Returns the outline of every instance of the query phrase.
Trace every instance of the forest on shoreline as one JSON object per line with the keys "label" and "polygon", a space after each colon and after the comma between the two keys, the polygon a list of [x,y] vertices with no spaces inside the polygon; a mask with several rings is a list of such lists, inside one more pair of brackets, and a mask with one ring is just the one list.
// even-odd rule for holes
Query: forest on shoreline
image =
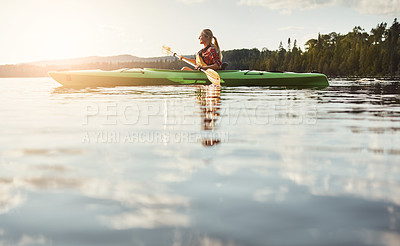
{"label": "forest on shoreline", "polygon": [[319,34],[317,39],[311,39],[306,42],[304,52],[299,48],[296,40],[292,43],[289,37],[287,47],[285,50],[281,42],[278,50],[272,51],[265,49],[259,51],[258,49],[244,50],[236,50],[223,52],[224,60],[230,62],[229,69],[247,69],[271,71],[316,72],[320,72],[332,77],[400,77],[400,25],[396,18],[393,23],[388,29],[387,23],[380,23],[368,33],[359,26],[354,27],[352,31],[345,35],[339,34],[334,32],[327,34]]}
{"label": "forest on shoreline", "polygon": [[[332,77],[400,77],[400,25],[396,17],[390,27],[385,23],[380,23],[368,33],[359,26],[354,27],[352,31],[344,35],[339,33],[319,34],[317,38],[308,40],[305,45],[305,51],[298,47],[297,41],[288,39],[286,49],[281,41],[278,49],[272,51],[265,48],[261,50],[257,49],[246,49],[222,51],[223,61],[229,64],[227,69],[233,70],[238,69],[249,70],[274,71],[309,72],[320,72]],[[38,77],[47,76],[48,71],[66,69],[74,70],[89,69],[96,69],[111,70],[123,68],[151,68],[180,69],[184,64],[176,59],[162,59],[157,60],[118,62],[95,62],[65,66],[49,64],[39,66],[32,64],[0,65],[0,77]]]}

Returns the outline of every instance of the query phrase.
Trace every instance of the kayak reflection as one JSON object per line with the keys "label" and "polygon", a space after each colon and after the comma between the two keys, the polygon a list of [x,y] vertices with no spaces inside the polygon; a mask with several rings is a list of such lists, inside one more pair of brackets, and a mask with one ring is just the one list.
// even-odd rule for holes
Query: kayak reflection
{"label": "kayak reflection", "polygon": [[202,121],[201,129],[203,132],[201,141],[203,146],[213,146],[219,144],[221,141],[219,137],[215,132],[218,129],[217,124],[220,117],[221,93],[221,87],[212,85],[205,86],[199,87],[197,93],[196,102],[200,105]]}

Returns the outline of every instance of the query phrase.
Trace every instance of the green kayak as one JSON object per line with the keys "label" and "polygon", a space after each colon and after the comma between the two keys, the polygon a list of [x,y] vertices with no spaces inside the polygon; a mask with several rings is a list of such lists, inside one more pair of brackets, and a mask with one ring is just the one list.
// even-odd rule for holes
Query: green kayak
{"label": "green kayak", "polygon": [[[187,71],[143,68],[145,69],[134,68],[132,69],[122,69],[110,71],[94,70],[64,71],[59,71],[49,72],[49,75],[59,83],[67,87],[102,87],[125,86],[173,85],[205,85],[210,84],[205,74],[199,71]],[[223,70],[218,72],[221,78],[221,86],[277,86],[300,87],[327,87],[329,84],[326,75],[315,73],[268,72],[245,70]]]}

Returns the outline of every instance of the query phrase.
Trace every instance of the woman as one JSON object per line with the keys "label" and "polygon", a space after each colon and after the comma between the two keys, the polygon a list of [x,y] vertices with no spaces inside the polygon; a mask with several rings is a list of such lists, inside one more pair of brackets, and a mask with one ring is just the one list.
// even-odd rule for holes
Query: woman
{"label": "woman", "polygon": [[[204,48],[199,51],[196,55],[196,59],[186,59],[191,61],[191,62],[196,64],[196,69],[198,70],[202,69],[206,70],[209,69],[218,70],[222,69],[222,63],[221,61],[222,57],[219,45],[217,40],[210,29],[203,29],[199,37],[200,43],[204,45]],[[185,67],[181,70],[192,70],[191,68]],[[182,61],[183,56],[179,57]]]}

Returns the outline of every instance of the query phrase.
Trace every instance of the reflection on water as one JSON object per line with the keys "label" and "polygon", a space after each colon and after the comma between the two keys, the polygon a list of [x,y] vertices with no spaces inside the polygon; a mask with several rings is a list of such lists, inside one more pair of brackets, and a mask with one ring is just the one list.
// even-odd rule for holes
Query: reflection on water
{"label": "reflection on water", "polygon": [[220,109],[221,99],[221,87],[213,86],[203,86],[199,88],[197,94],[197,101],[201,108],[202,126],[202,130],[212,134],[207,134],[205,138],[201,141],[204,146],[212,146],[217,144],[221,142],[217,135],[213,134],[217,126],[217,122],[220,117],[220,112],[219,114]]}
{"label": "reflection on water", "polygon": [[[261,87],[247,87],[227,88],[185,86],[96,88],[76,90],[59,87],[49,79],[1,79],[0,84],[0,187],[0,245],[242,245],[397,245],[400,240],[400,82],[332,81],[332,87],[321,90],[273,90]],[[96,141],[96,135],[103,136],[102,141]]]}

